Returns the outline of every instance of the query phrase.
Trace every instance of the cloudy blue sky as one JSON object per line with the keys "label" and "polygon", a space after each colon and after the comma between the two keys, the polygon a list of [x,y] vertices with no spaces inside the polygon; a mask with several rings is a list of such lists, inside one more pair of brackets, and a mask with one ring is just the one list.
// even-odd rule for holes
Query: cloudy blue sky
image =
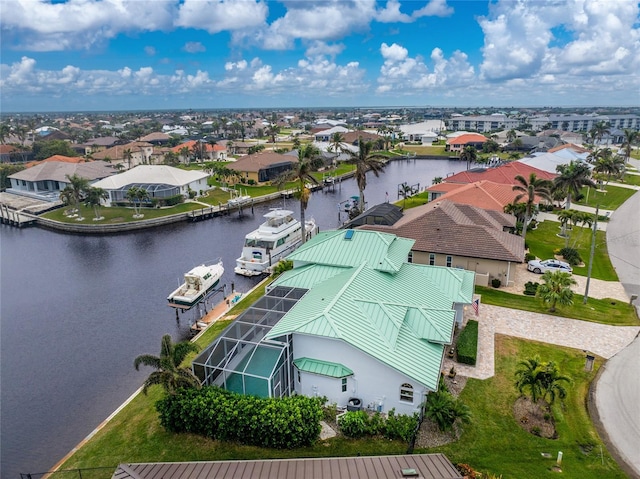
{"label": "cloudy blue sky", "polygon": [[0,107],[6,111],[113,110],[187,108],[405,106],[556,106],[640,105],[640,32],[639,3],[634,0],[321,0],[1,0],[0,5],[1,45],[0,72]]}

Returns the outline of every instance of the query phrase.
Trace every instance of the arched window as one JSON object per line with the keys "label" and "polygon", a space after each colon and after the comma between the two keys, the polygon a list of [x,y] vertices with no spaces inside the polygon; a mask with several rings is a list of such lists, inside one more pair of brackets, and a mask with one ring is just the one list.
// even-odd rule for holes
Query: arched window
{"label": "arched window", "polygon": [[411,384],[405,383],[401,385],[400,390],[400,400],[403,401],[409,402],[413,403],[413,393],[414,395],[413,387]]}

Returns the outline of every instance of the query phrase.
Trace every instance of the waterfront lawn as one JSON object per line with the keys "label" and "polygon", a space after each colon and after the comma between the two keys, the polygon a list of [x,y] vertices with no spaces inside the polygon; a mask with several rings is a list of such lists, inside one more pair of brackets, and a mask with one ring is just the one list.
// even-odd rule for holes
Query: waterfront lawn
{"label": "waterfront lawn", "polygon": [[627,302],[609,298],[599,299],[588,297],[587,304],[583,305],[583,295],[574,294],[573,305],[569,306],[556,305],[556,313],[550,313],[547,306],[538,297],[521,294],[513,294],[493,288],[476,286],[475,291],[482,296],[481,303],[521,310],[605,324],[619,326],[636,326],[640,324],[635,308]]}
{"label": "waterfront lawn", "polygon": [[445,146],[427,146],[417,145],[405,144],[403,151],[408,151],[414,153],[418,155],[430,155],[435,156],[450,157],[455,156],[455,153],[449,151],[445,151]]}
{"label": "waterfront lawn", "polygon": [[609,210],[615,210],[620,206],[636,192],[634,189],[614,186],[609,184],[610,185],[603,185],[604,191],[599,191],[593,188],[585,187],[581,188],[581,192],[585,197],[581,200],[576,202],[577,204],[589,206],[595,208],[599,203],[600,209]]}
{"label": "waterfront lawn", "polygon": [[[554,257],[554,251],[563,248],[565,244],[565,239],[559,236],[561,226],[559,222],[551,221],[543,221],[538,223],[535,229],[527,231],[526,242],[531,253],[542,259],[549,259]],[[609,281],[618,281],[617,275],[609,258],[606,243],[606,231],[596,231],[596,245],[591,278]],[[573,266],[573,273],[582,276],[586,276],[588,272],[588,263],[590,255],[592,229],[574,227],[570,240],[570,246],[573,239],[577,237],[579,240],[576,248],[584,262],[584,266]]]}
{"label": "waterfront lawn", "polygon": [[[584,371],[585,357],[583,351],[496,335],[495,348],[495,376],[486,380],[469,379],[459,398],[471,408],[472,419],[470,424],[464,426],[464,433],[459,441],[441,447],[414,452],[442,452],[454,463],[467,463],[476,470],[487,472],[506,478],[557,478],[559,474],[550,470],[555,463],[558,451],[563,451],[562,478],[622,478],[626,477],[607,451],[592,424],[586,407],[589,387],[603,361],[598,357],[591,372]],[[538,355],[542,361],[554,361],[562,373],[572,378],[572,383],[567,387],[568,397],[563,401],[558,401],[552,408],[559,437],[554,440],[534,436],[521,428],[513,414],[513,405],[519,394],[514,386],[514,374],[518,362]],[[552,458],[544,458],[541,453],[549,453]]]}
{"label": "waterfront lawn", "polygon": [[425,191],[418,194],[407,198],[398,200],[394,202],[395,205],[400,207],[405,210],[426,204],[428,201],[429,191]]}
{"label": "waterfront lawn", "polygon": [[84,219],[78,222],[76,218],[67,217],[64,212],[71,207],[60,208],[43,214],[42,217],[65,223],[74,224],[79,224],[102,225],[118,223],[125,223],[168,216],[174,214],[185,213],[203,207],[195,203],[182,203],[171,207],[163,208],[141,208],[141,213],[145,217],[138,219],[133,218],[134,212],[134,208],[116,207],[100,207],[100,214],[105,219],[98,221],[94,221],[95,214],[93,208],[80,203],[80,213]]}

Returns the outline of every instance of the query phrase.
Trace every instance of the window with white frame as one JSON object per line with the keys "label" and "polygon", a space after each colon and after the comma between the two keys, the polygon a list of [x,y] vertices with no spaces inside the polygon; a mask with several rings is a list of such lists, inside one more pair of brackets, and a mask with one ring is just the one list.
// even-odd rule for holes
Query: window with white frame
{"label": "window with white frame", "polygon": [[435,255],[434,253],[430,253],[429,256],[429,265],[435,265]]}
{"label": "window with white frame", "polygon": [[452,256],[448,255],[446,257],[446,265],[447,267],[451,267],[452,265]]}
{"label": "window with white frame", "polygon": [[401,385],[400,390],[400,400],[402,401],[409,402],[413,403],[413,397],[414,393],[412,384],[407,383],[405,383]]}
{"label": "window with white frame", "polygon": [[347,390],[347,378],[345,377],[346,378],[342,378],[341,383],[341,390],[342,392],[346,392]]}

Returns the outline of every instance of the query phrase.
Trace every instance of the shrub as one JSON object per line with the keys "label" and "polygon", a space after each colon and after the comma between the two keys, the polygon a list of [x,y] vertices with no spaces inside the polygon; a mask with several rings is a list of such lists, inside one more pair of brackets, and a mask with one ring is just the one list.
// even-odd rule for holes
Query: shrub
{"label": "shrub", "polygon": [[359,410],[361,411],[348,411],[338,419],[338,424],[342,433],[346,436],[353,438],[361,438],[368,434],[369,429],[368,425],[369,419],[368,415],[365,411]]}
{"label": "shrub", "polygon": [[497,278],[493,278],[491,281],[492,286],[495,288],[499,288],[501,285],[501,280]]}
{"label": "shrub", "polygon": [[458,362],[465,364],[476,365],[478,334],[478,322],[476,321],[470,320],[462,332],[460,333],[457,344],[457,352]]}
{"label": "shrub", "polygon": [[419,419],[417,413],[411,416],[407,415],[396,415],[394,409],[389,411],[389,413],[385,425],[383,435],[389,439],[399,439],[409,443],[415,434],[419,423]]}
{"label": "shrub", "polygon": [[524,293],[525,295],[534,296],[536,295],[537,290],[540,283],[536,282],[534,282],[528,281],[530,282],[525,283],[525,289]]}
{"label": "shrub", "polygon": [[560,254],[569,264],[573,265],[577,265],[581,263],[582,259],[576,249],[568,247],[560,249]]}
{"label": "shrub", "polygon": [[257,184],[255,180],[251,179],[250,178],[247,182],[247,184],[253,186]]}
{"label": "shrub", "polygon": [[282,448],[294,448],[312,444],[319,436],[321,428],[320,423],[323,414],[320,399],[303,396],[295,396],[284,398],[261,398],[236,394],[216,387],[205,387],[199,390],[193,389],[181,390],[174,395],[169,395],[156,403],[156,409],[159,413],[161,425],[170,432],[188,432],[219,440],[228,440],[261,447]]}
{"label": "shrub", "polygon": [[164,199],[163,201],[166,206],[173,206],[183,202],[184,201],[184,197],[180,194],[169,197],[165,198]]}
{"label": "shrub", "polygon": [[537,259],[536,258],[536,255],[535,255],[531,253],[526,253],[525,258],[525,262],[526,262]]}

